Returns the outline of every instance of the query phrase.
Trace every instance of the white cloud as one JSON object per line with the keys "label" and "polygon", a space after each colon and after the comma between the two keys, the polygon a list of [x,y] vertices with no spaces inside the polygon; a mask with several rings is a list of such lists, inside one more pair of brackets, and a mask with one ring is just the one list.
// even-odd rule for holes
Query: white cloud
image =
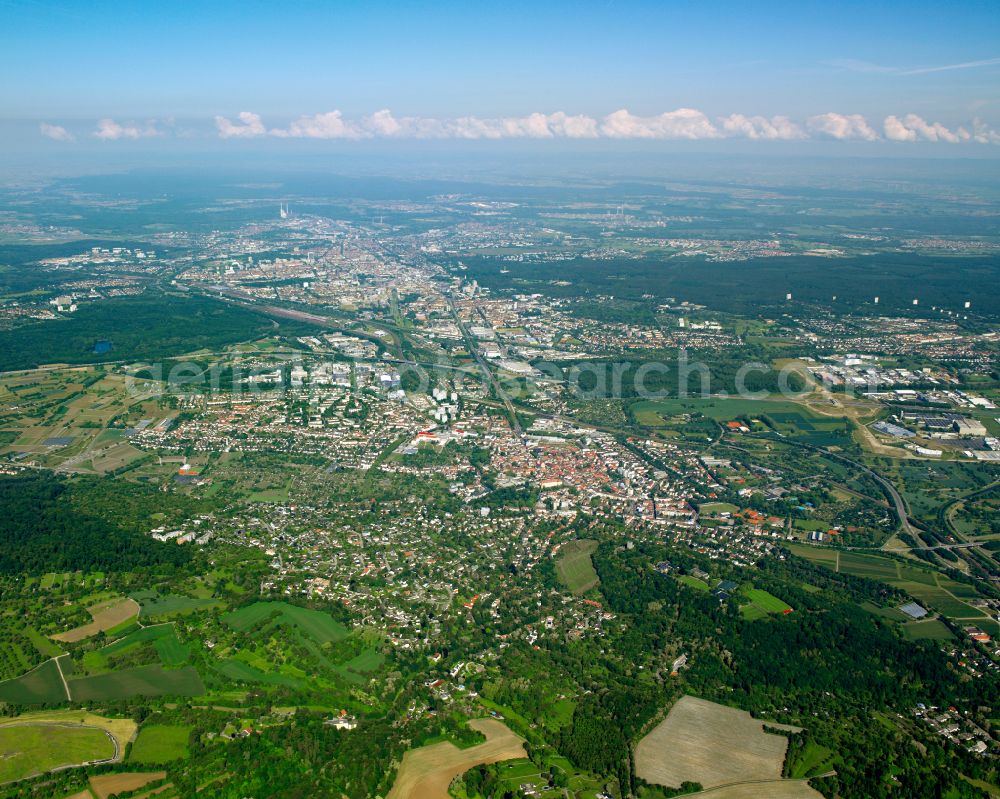
{"label": "white cloud", "polygon": [[973,128],[971,136],[974,142],[982,144],[991,144],[1000,145],[1000,133],[989,127],[979,119],[973,120]]}
{"label": "white cloud", "polygon": [[886,118],[884,122],[885,135],[889,139],[895,141],[916,141],[920,139],[933,142],[958,143],[970,140],[971,136],[966,129],[959,127],[954,132],[940,123],[929,123],[916,114],[909,114],[901,119],[893,115]]}
{"label": "white cloud", "polygon": [[704,113],[695,109],[682,108],[650,117],[642,117],[631,114],[628,110],[623,109],[610,114],[603,119],[600,128],[600,133],[607,138],[684,139],[696,140],[720,138],[722,134],[715,127]]}
{"label": "white cloud", "polygon": [[215,116],[215,122],[220,138],[246,138],[264,136],[267,132],[260,116],[255,113],[245,111],[238,114],[238,122],[234,122],[223,116]]}
{"label": "white cloud", "polygon": [[394,118],[390,110],[383,109],[365,118],[363,123],[366,128],[371,131],[373,135],[389,137],[394,137],[406,134],[406,129],[402,123]]}
{"label": "white cloud", "polygon": [[892,141],[916,141],[917,135],[915,131],[909,128],[899,119],[895,115],[890,115],[884,121],[884,130],[886,138]]}
{"label": "white cloud", "polygon": [[[586,139],[715,140],[731,137],[765,141],[786,141],[828,137],[837,140],[882,141],[882,137],[862,115],[831,113],[811,116],[803,124],[781,115],[769,117],[734,114],[718,117],[715,122],[698,109],[682,108],[646,118],[621,109],[598,120],[590,116],[535,112],[525,116],[486,118],[473,116],[441,118],[411,116],[395,117],[388,108],[351,120],[338,110],[302,116],[283,127],[268,128],[258,113],[242,111],[235,120],[220,116],[214,118],[220,138],[250,138],[263,137],[330,140],[397,139],[468,139],[472,140],[527,139]],[[929,123],[913,113],[903,117],[889,116],[882,121],[885,141],[902,142],[906,141],[1000,143],[998,133],[977,120],[971,128],[950,129],[939,123]],[[146,129],[118,125],[111,120],[102,120],[97,135],[103,138],[133,138],[160,133],[151,123]]]}
{"label": "white cloud", "polygon": [[151,121],[142,127],[130,122],[122,125],[109,118],[98,120],[97,127],[93,135],[101,140],[139,139],[164,135]]}
{"label": "white cloud", "polygon": [[861,114],[845,115],[831,112],[825,114],[813,116],[806,121],[810,130],[816,133],[828,136],[838,140],[846,140],[857,139],[867,141],[874,141],[879,139],[878,133],[870,126],[865,118]]}
{"label": "white cloud", "polygon": [[353,139],[366,138],[372,135],[353,122],[346,120],[338,109],[330,112],[320,113],[310,116],[303,116],[293,121],[287,129],[273,129],[269,132],[275,136],[285,138],[338,139]]}
{"label": "white cloud", "polygon": [[40,132],[42,136],[57,141],[70,142],[75,140],[75,136],[68,131],[64,127],[43,122],[40,125]]}
{"label": "white cloud", "polygon": [[557,112],[548,116],[548,124],[554,135],[577,139],[596,138],[599,134],[597,121],[590,117],[582,115],[568,115],[563,112]]}
{"label": "white cloud", "polygon": [[774,116],[769,119],[761,116],[748,117],[742,114],[734,114],[719,119],[724,133],[729,136],[743,137],[756,140],[791,140],[807,138],[807,134],[802,130],[801,126],[784,116]]}

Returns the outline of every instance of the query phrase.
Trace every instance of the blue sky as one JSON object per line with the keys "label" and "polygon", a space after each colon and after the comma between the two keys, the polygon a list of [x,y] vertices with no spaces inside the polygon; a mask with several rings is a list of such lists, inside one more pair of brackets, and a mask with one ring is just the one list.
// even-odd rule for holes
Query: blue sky
{"label": "blue sky", "polygon": [[[609,0],[598,2],[259,2],[46,2],[42,0],[0,0],[0,114],[8,130],[46,130],[51,139],[107,141],[174,138],[308,138],[523,136],[654,138],[850,138],[891,141],[977,141],[992,143],[989,132],[1000,128],[1000,4],[993,2],[830,2],[688,3]],[[688,116],[659,118],[680,108],[699,112],[706,123]],[[472,127],[440,122],[469,117],[478,121]],[[608,122],[605,117],[624,108],[630,116]],[[241,111],[259,115],[259,122],[236,119]],[[372,122],[369,115],[387,109],[392,115]],[[572,121],[547,116],[564,111]],[[533,112],[547,117],[524,122]],[[234,122],[226,129],[215,117]]]}

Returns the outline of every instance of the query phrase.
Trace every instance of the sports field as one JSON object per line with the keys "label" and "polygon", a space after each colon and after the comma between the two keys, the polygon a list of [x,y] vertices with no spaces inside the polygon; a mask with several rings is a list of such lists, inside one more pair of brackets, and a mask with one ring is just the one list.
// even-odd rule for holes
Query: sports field
{"label": "sports field", "polygon": [[764,732],[762,722],[752,718],[749,713],[690,696],[683,696],[673,707],[666,718],[639,742],[635,750],[636,774],[651,783],[675,787],[686,781],[697,781],[707,788],[751,781],[780,780],[787,741],[784,737]]}
{"label": "sports field", "polygon": [[591,555],[596,549],[598,542],[588,539],[569,541],[560,548],[556,562],[556,570],[561,582],[575,595],[580,595],[597,586],[599,582],[599,578],[593,566]]}
{"label": "sports field", "polygon": [[743,595],[749,599],[749,603],[741,606],[741,613],[745,619],[751,620],[773,614],[777,614],[792,610],[791,606],[763,589],[751,588],[744,591]]}
{"label": "sports field", "polygon": [[737,506],[730,503],[722,502],[707,502],[699,505],[698,510],[700,516],[708,516],[706,517],[718,516],[724,513],[730,514],[735,513],[740,510]]}
{"label": "sports field", "polygon": [[504,760],[527,757],[522,740],[501,722],[493,719],[477,719],[469,722],[470,727],[480,731],[487,737],[485,742],[466,749],[461,749],[446,741],[415,749],[406,752],[400,765],[395,781],[386,799],[451,799],[448,789],[452,779],[475,765],[492,763]]}
{"label": "sports field", "polygon": [[677,577],[678,581],[690,587],[700,591],[709,591],[710,588],[708,584],[701,580],[690,575],[681,575]]}

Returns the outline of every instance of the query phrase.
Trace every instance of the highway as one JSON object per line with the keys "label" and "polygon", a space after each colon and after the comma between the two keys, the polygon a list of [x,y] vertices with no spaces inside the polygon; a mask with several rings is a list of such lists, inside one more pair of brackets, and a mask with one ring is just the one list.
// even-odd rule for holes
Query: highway
{"label": "highway", "polygon": [[[911,524],[905,501],[894,485],[884,477],[868,467],[843,455],[831,451],[824,448],[791,439],[779,433],[780,439],[784,443],[817,452],[827,457],[833,458],[849,465],[873,478],[882,486],[892,501],[899,523],[901,531],[910,534],[922,545],[919,549],[934,549],[922,538],[918,529]],[[775,436],[757,436],[766,439],[775,440]]]}

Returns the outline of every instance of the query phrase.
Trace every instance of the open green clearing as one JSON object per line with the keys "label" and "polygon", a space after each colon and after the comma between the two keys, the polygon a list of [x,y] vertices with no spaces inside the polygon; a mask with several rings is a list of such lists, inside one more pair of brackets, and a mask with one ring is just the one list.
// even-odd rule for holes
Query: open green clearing
{"label": "open green clearing", "polygon": [[343,668],[347,669],[352,672],[361,673],[367,673],[375,671],[385,662],[385,656],[379,652],[370,649],[364,651],[344,664]]}
{"label": "open green clearing", "polygon": [[599,582],[599,578],[593,566],[591,555],[596,550],[597,542],[593,540],[582,539],[568,542],[561,547],[556,562],[556,571],[561,581],[573,594],[580,595],[597,586]]}
{"label": "open green clearing", "polygon": [[791,765],[789,776],[794,779],[808,778],[822,774],[829,770],[835,753],[826,746],[810,741],[798,753]]}
{"label": "open green clearing", "polygon": [[930,619],[928,620],[907,622],[902,625],[903,635],[909,640],[920,640],[922,639],[944,641],[953,639],[954,636],[947,626],[938,619]]}
{"label": "open green clearing", "polygon": [[236,631],[245,632],[267,621],[296,627],[320,644],[339,641],[347,636],[348,630],[329,615],[320,611],[303,608],[283,602],[257,602],[234,611],[223,616],[223,621]]}
{"label": "open green clearing", "polygon": [[784,435],[791,436],[817,446],[838,446],[847,443],[850,423],[844,416],[818,414],[802,403],[779,398],[758,400],[738,398],[706,397],[638,401],[629,406],[629,411],[639,424],[652,427],[664,427],[672,425],[685,414],[700,415],[719,423],[742,419],[755,420]]}
{"label": "open green clearing", "polygon": [[128,763],[159,764],[186,758],[188,754],[188,742],[191,730],[191,726],[175,726],[154,724],[143,726],[140,730],[137,738],[133,745],[128,759]]}
{"label": "open green clearing", "polygon": [[23,724],[0,728],[0,784],[51,770],[56,767],[112,758],[115,753],[115,746],[103,730],[87,727],[62,726],[54,724]]}
{"label": "open green clearing", "polygon": [[665,425],[670,418],[685,414],[700,414],[717,421],[728,421],[743,417],[757,418],[761,415],[778,413],[797,414],[817,419],[821,418],[812,413],[802,404],[779,399],[771,400],[757,400],[737,398],[705,397],[644,400],[635,403],[628,408],[640,423],[652,426]]}
{"label": "open green clearing", "polygon": [[195,610],[220,604],[212,599],[194,598],[172,593],[163,595],[158,594],[152,591],[140,591],[131,593],[131,598],[140,604],[140,618],[147,618],[154,617],[163,618],[174,615],[182,615]]}

